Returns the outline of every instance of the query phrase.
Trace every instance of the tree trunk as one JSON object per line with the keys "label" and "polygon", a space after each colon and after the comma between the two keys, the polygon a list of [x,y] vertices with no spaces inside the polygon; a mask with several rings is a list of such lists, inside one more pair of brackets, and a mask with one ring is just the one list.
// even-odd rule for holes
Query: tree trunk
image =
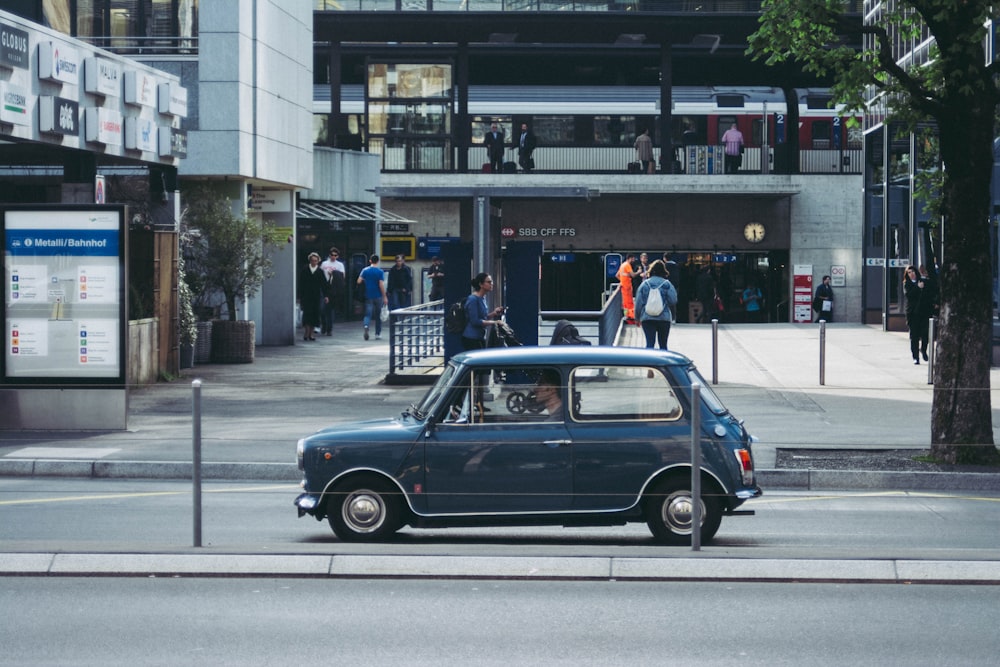
{"label": "tree trunk", "polygon": [[993,438],[990,392],[990,369],[992,354],[992,278],[988,222],[992,160],[993,109],[966,109],[950,118],[938,118],[941,153],[946,169],[944,187],[943,255],[940,268],[941,308],[937,326],[936,355],[931,428],[932,457],[945,462],[985,464],[1000,462]]}

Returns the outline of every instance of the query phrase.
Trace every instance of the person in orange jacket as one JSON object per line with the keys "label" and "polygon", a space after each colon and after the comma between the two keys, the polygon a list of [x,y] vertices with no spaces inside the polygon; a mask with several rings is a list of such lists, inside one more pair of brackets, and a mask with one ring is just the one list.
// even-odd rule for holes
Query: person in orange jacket
{"label": "person in orange jacket", "polygon": [[625,315],[627,321],[634,323],[634,297],[632,287],[632,278],[635,273],[634,265],[636,258],[635,253],[628,253],[625,260],[620,267],[616,275],[619,282],[622,295],[622,304]]}

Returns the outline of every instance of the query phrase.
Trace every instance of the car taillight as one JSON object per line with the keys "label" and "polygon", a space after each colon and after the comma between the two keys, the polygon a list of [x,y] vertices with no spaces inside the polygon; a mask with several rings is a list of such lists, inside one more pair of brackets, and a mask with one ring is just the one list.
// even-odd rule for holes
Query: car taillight
{"label": "car taillight", "polygon": [[750,450],[746,449],[738,449],[734,451],[741,471],[742,482],[744,486],[750,486],[753,482],[753,460]]}

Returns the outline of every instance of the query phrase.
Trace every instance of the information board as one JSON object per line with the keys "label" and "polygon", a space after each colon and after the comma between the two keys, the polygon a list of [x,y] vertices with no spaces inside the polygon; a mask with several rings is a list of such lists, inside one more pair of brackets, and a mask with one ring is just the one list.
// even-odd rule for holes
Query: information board
{"label": "information board", "polygon": [[124,333],[126,324],[124,264],[124,209],[119,206],[55,206],[48,208],[8,208],[3,210],[5,299],[3,317],[5,344],[3,376],[5,381],[40,378],[124,381]]}

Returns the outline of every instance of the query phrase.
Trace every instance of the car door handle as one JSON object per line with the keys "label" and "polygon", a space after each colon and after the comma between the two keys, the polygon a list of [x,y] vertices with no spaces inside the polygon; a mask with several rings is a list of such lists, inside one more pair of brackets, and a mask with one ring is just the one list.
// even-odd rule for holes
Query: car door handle
{"label": "car door handle", "polygon": [[546,447],[553,448],[572,444],[572,440],[565,439],[563,440],[554,440],[544,441],[543,443]]}

